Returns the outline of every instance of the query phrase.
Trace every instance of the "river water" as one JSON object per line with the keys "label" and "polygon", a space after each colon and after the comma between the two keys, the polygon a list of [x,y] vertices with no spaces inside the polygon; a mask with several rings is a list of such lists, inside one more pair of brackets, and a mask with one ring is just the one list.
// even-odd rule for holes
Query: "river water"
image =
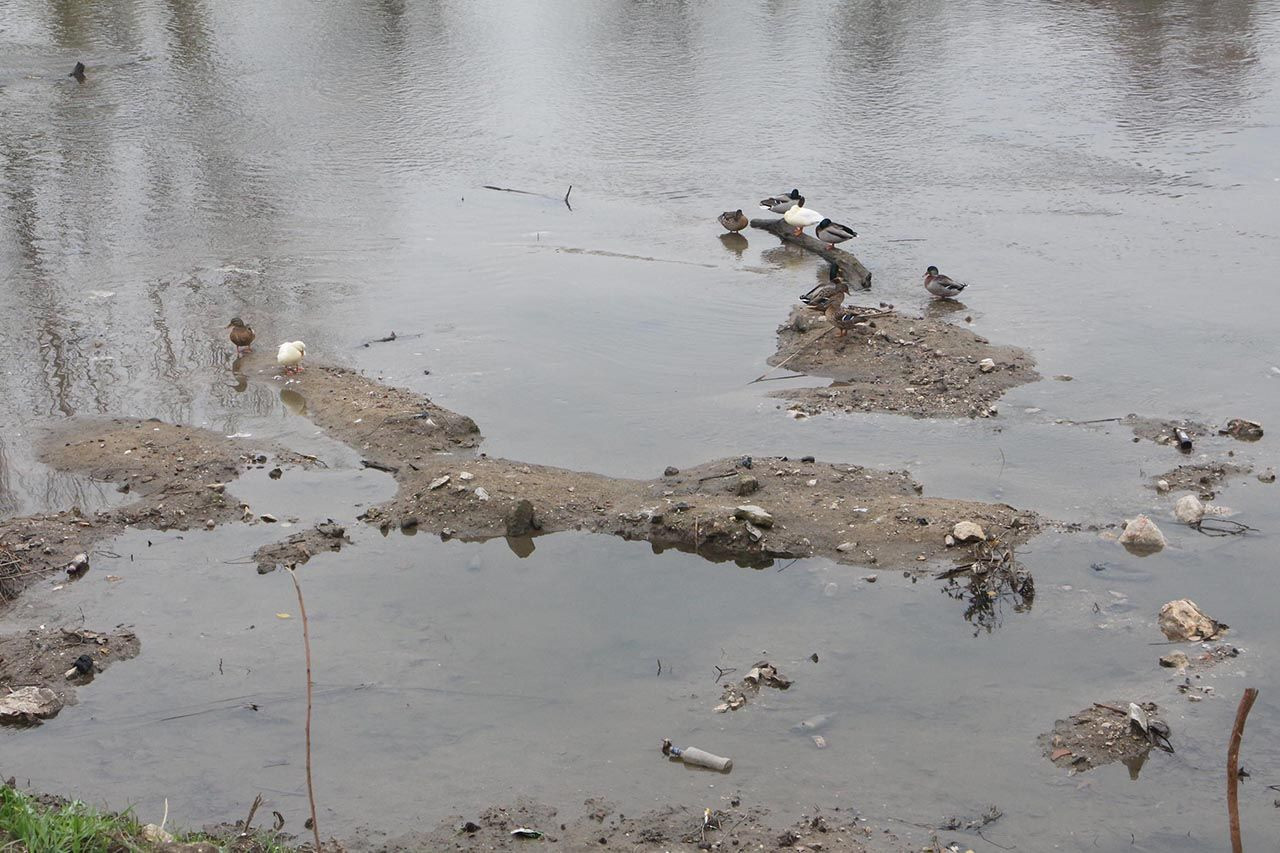
{"label": "river water", "polygon": [[[791,4],[768,2],[262,2],[9,0],[0,6],[0,410],[0,512],[105,504],[112,492],[37,464],[31,440],[41,421],[85,413],[151,416],[320,449],[342,459],[268,382],[235,378],[223,327],[234,314],[254,324],[262,345],[303,338],[313,361],[349,364],[475,417],[493,455],[635,477],[732,453],[802,454],[910,470],[931,494],[1005,502],[1090,525],[1166,508],[1142,484],[1179,460],[1117,427],[1058,424],[1135,413],[1280,425],[1280,288],[1280,3],[1222,0]],[[1167,552],[1142,561],[1089,534],[1041,536],[1025,555],[1039,582],[1035,607],[977,631],[936,585],[812,561],[761,573],[593,536],[545,536],[524,560],[499,543],[466,545],[356,531],[356,550],[307,564],[318,655],[317,772],[326,829],[404,829],[526,792],[563,805],[605,791],[631,812],[659,801],[711,806],[731,789],[784,813],[823,803],[851,805],[890,827],[1000,805],[1008,814],[988,837],[1032,849],[1225,849],[1221,756],[1240,687],[1263,689],[1249,726],[1245,833],[1280,837],[1267,768],[1280,767],[1272,532],[1280,525],[1274,488],[1248,479],[1222,496],[1263,534],[1217,541],[1178,529]],[[158,818],[161,800],[191,819],[240,816],[258,789],[295,822],[302,813],[296,624],[286,579],[231,563],[272,536],[233,528],[200,535],[128,537],[110,545],[132,577],[35,590],[5,620],[136,624],[144,653],[81,694],[82,704],[36,732],[3,732],[4,773]],[[929,263],[970,282],[965,311],[980,335],[1032,351],[1046,380],[1007,394],[996,421],[930,421],[871,414],[790,421],[757,377],[795,295],[814,284],[817,260],[748,230],[745,246],[720,241],[714,215],[791,187],[860,234],[852,249],[875,274],[873,297],[925,312],[920,276]],[[1169,708],[1180,752],[1153,757],[1135,781],[1122,766],[1068,778],[1041,758],[1034,737],[1076,709],[1129,692],[1171,693],[1172,676],[1153,673],[1158,605],[1188,595],[1230,625],[1246,656],[1214,675],[1222,699]],[[393,490],[388,477],[336,469],[326,474],[238,484],[239,493],[279,514],[352,517]],[[729,718],[711,716],[713,666],[748,665],[768,650],[798,687]],[[730,778],[672,772],[652,748],[665,735],[736,756]],[[839,710],[823,752],[787,730],[798,718]],[[1280,463],[1270,437],[1238,454],[1259,468]],[[78,59],[89,67],[83,84],[65,76]]]}

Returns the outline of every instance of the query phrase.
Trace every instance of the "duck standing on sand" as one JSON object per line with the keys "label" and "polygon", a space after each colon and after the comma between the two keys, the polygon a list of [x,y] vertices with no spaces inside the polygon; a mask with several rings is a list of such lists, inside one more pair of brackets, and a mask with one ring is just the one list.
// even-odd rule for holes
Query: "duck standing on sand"
{"label": "duck standing on sand", "polygon": [[278,349],[277,360],[278,364],[283,367],[286,374],[302,372],[301,363],[305,355],[305,344],[300,341],[282,343]]}
{"label": "duck standing on sand", "polygon": [[800,301],[812,310],[824,311],[833,305],[838,306],[842,304],[844,298],[848,296],[849,290],[847,283],[841,275],[838,266],[831,262],[829,270],[829,283],[816,286],[807,293],[800,296]]}
{"label": "duck standing on sand", "polygon": [[230,331],[229,338],[236,348],[237,355],[251,351],[251,345],[256,336],[252,328],[243,322],[239,316],[233,318],[227,327]]}
{"label": "duck standing on sand", "polygon": [[804,228],[816,225],[827,219],[821,214],[814,210],[803,207],[803,197],[798,205],[787,210],[783,215],[783,219],[786,224],[792,226],[794,236],[800,236]]}
{"label": "duck standing on sand", "polygon": [[735,233],[744,230],[750,222],[741,209],[734,211],[724,211],[718,218],[718,222],[729,232]]}
{"label": "duck standing on sand", "polygon": [[788,210],[798,205],[803,206],[805,200],[796,188],[789,192],[764,199],[759,204],[760,208],[778,214],[783,214]]}
{"label": "duck standing on sand", "polygon": [[826,319],[838,330],[837,337],[844,337],[849,330],[866,323],[868,316],[865,309],[846,309],[838,303],[829,306],[825,312]]}
{"label": "duck standing on sand", "polygon": [[938,299],[954,299],[966,288],[966,284],[955,281],[948,276],[941,274],[936,266],[929,266],[924,277],[924,285],[927,291]]}
{"label": "duck standing on sand", "polygon": [[847,226],[836,223],[825,217],[817,226],[815,230],[815,236],[821,241],[827,244],[829,249],[834,249],[836,243],[843,242],[857,236],[857,233]]}

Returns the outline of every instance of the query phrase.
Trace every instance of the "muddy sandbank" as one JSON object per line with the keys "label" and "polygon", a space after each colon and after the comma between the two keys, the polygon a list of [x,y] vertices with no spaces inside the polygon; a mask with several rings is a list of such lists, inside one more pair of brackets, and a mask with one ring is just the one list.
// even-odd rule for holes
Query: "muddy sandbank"
{"label": "muddy sandbank", "polygon": [[942,319],[914,317],[893,313],[870,320],[866,328],[838,336],[820,313],[798,305],[778,331],[778,350],[768,364],[834,380],[829,387],[784,389],[772,395],[789,401],[792,408],[804,413],[869,411],[897,413],[919,418],[989,417],[996,414],[995,403],[1007,390],[1039,379],[1034,360],[1026,351],[1010,346],[997,346],[971,331]]}

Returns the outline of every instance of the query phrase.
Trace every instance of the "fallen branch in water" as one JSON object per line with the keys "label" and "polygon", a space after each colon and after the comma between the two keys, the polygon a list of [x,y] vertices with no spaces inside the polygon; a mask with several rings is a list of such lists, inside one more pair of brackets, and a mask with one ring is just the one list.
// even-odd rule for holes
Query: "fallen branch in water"
{"label": "fallen branch in water", "polygon": [[1257,697],[1259,692],[1256,688],[1246,688],[1238,707],[1229,745],[1227,767],[1227,794],[1230,836],[1233,853],[1243,853],[1238,805],[1238,772],[1239,752],[1246,720]]}
{"label": "fallen branch in water", "polygon": [[545,194],[516,189],[500,187],[491,185],[483,185],[482,188],[491,190],[531,195],[543,195]]}
{"label": "fallen branch in water", "polygon": [[288,568],[288,572],[295,588],[299,606],[303,629],[306,675],[305,761],[306,769],[306,777],[311,817],[310,822],[314,835],[316,853],[322,850],[318,826],[312,774],[311,729],[313,683],[312,678],[311,655],[309,640],[309,626],[302,591],[293,568]]}
{"label": "fallen branch in water", "polygon": [[751,219],[750,225],[773,234],[786,242],[792,243],[818,255],[829,262],[835,263],[850,285],[867,289],[871,287],[872,273],[853,255],[840,249],[830,249],[827,244],[804,232],[797,236],[781,217],[776,219]]}

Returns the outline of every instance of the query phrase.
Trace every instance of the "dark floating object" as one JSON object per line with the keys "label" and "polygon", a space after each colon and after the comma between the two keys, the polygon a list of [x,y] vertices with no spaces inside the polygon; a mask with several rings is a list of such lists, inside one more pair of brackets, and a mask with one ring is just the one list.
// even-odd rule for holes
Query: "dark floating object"
{"label": "dark floating object", "polygon": [[86,67],[83,62],[77,61],[72,72],[68,76],[73,78],[80,82],[84,82],[86,78],[85,71],[86,71]]}

